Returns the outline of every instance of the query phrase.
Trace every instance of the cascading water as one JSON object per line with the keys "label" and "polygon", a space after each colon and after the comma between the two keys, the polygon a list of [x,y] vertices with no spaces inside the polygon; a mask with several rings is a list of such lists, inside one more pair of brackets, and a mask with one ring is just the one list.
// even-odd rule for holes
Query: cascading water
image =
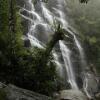
{"label": "cascading water", "polygon": [[74,39],[79,51],[80,56],[81,60],[82,70],[83,71],[86,69],[87,65],[87,63],[85,59],[85,55],[83,49],[80,44],[76,37],[74,35]]}
{"label": "cascading water", "polygon": [[61,52],[62,50],[62,54],[64,61],[67,72],[68,76],[68,81],[71,85],[72,89],[78,89],[78,87],[76,83],[74,74],[73,67],[71,61],[71,52],[67,47],[62,41],[59,41]]}
{"label": "cascading water", "polygon": [[[31,42],[31,44],[40,48],[45,48],[45,45],[49,40],[54,32],[54,24],[55,20],[61,24],[62,28],[66,30],[66,32],[70,34],[72,36],[76,46],[78,49],[80,56],[82,65],[86,66],[85,58],[84,55],[83,50],[74,32],[70,30],[71,26],[68,23],[67,19],[67,15],[65,13],[67,6],[66,8],[66,4],[65,0],[53,0],[51,1],[49,0],[47,4],[41,1],[42,0],[37,0],[36,4],[34,5],[32,1],[33,0],[23,0],[26,2],[24,6],[24,7],[21,8],[19,13],[24,19],[28,21],[28,32],[24,39],[29,39]],[[63,60],[64,66],[66,71],[65,71],[67,74],[67,78],[69,79],[65,79],[70,83],[72,89],[78,89],[78,86],[76,81],[75,72],[73,68],[72,57],[71,58],[72,52],[66,44],[67,43],[66,40],[62,40],[64,41],[59,41],[59,44]],[[63,73],[64,74],[62,70],[63,69],[62,66],[61,62],[59,62],[57,53],[54,53],[55,60],[59,68],[58,69],[61,76],[63,77]],[[65,37],[69,37],[66,33],[65,36]]]}

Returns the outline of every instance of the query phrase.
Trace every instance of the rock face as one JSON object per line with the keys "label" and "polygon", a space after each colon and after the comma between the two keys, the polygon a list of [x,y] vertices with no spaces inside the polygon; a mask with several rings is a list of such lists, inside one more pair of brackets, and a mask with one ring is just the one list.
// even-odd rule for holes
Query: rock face
{"label": "rock face", "polygon": [[80,90],[76,90],[70,89],[72,90],[66,90],[60,91],[60,100],[87,100],[87,98]]}
{"label": "rock face", "polygon": [[99,87],[98,89],[99,85],[98,87],[99,83],[98,80],[95,75],[91,72],[87,72],[86,74],[85,72],[85,76],[83,86],[84,91],[88,97],[89,98],[91,99],[94,98],[95,94],[99,92]]}
{"label": "rock face", "polygon": [[[22,89],[10,84],[7,86],[1,83],[0,84],[0,90],[2,90],[0,93],[3,91],[3,93],[6,93],[2,95],[7,95],[6,96],[7,100],[51,100],[51,98],[47,96],[36,93],[28,90]],[[0,97],[0,100],[5,100],[5,96],[4,99],[1,99]],[[1,93],[0,96],[1,98]],[[3,97],[4,96],[2,96],[2,97]]]}

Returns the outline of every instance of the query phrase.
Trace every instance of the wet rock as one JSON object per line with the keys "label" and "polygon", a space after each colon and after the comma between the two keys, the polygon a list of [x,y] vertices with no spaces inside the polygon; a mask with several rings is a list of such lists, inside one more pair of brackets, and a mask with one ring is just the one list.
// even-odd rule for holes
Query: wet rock
{"label": "wet rock", "polygon": [[40,94],[27,90],[16,87],[15,86],[10,84],[7,88],[6,86],[6,89],[8,93],[7,92],[9,100],[49,100],[50,98],[46,96]]}
{"label": "wet rock", "polygon": [[80,90],[76,90],[70,89],[71,90],[66,90],[60,91],[60,100],[87,100],[87,98]]}
{"label": "wet rock", "polygon": [[98,84],[99,86],[97,79],[93,73],[92,72],[88,72],[86,73],[85,74],[85,75],[83,87],[84,91],[88,97],[89,98],[91,99],[95,97],[94,96],[97,92],[98,94]]}

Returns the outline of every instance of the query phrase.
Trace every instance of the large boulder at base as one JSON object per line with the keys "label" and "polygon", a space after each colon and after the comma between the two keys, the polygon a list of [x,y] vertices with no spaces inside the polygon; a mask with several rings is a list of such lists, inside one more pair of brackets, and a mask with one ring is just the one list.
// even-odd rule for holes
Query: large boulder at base
{"label": "large boulder at base", "polygon": [[72,89],[68,90],[64,90],[60,91],[60,100],[87,100],[87,97],[79,90],[75,90]]}
{"label": "large boulder at base", "polygon": [[51,98],[47,96],[37,93],[24,89],[16,87],[16,86],[10,84],[8,85],[7,86],[1,83],[0,84],[0,100],[7,100],[5,99],[10,100],[51,100]]}

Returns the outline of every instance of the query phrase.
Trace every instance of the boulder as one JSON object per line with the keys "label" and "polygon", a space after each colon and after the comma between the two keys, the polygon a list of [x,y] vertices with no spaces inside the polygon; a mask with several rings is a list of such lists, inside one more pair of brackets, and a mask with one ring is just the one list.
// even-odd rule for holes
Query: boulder
{"label": "boulder", "polygon": [[60,99],[61,100],[87,100],[87,97],[79,90],[75,90],[71,89],[69,90],[64,90],[60,91],[60,97],[59,95]]}
{"label": "boulder", "polygon": [[0,83],[0,100],[7,100],[5,99],[10,100],[51,100],[51,97],[46,96],[38,93],[35,93],[35,92],[20,88],[15,86],[11,84],[7,85],[4,85],[3,83]]}

